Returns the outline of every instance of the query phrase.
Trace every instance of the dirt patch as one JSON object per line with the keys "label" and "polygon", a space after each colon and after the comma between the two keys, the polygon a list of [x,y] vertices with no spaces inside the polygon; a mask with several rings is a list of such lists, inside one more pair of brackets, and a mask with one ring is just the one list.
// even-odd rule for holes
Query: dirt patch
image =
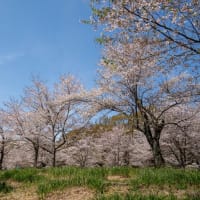
{"label": "dirt patch", "polygon": [[129,192],[129,187],[126,181],[130,179],[127,177],[126,177],[119,175],[109,175],[111,176],[107,176],[107,180],[111,182],[111,184],[106,190],[106,195],[110,195],[116,193],[121,194],[125,194]]}
{"label": "dirt patch", "polygon": [[91,190],[87,188],[83,187],[72,187],[74,188],[70,188],[63,191],[58,191],[54,193],[51,193],[51,195],[49,195],[44,199],[49,200],[90,200],[94,198],[94,193],[95,195],[94,191]]}
{"label": "dirt patch", "polygon": [[111,185],[113,186],[109,186],[106,191],[105,193],[106,195],[110,195],[116,193],[121,194],[125,194],[129,192],[129,187],[126,185]]}
{"label": "dirt patch", "polygon": [[[25,187],[21,187],[19,188],[13,188],[15,189],[11,192],[7,194],[0,194],[0,199],[3,200],[38,200],[38,197],[36,191],[34,187],[24,188]],[[13,185],[15,184],[14,182]],[[16,186],[18,187],[18,185]]]}
{"label": "dirt patch", "polygon": [[128,178],[123,176],[117,175],[112,175],[111,177],[111,175],[107,177],[107,180],[112,181],[127,181],[128,179]]}

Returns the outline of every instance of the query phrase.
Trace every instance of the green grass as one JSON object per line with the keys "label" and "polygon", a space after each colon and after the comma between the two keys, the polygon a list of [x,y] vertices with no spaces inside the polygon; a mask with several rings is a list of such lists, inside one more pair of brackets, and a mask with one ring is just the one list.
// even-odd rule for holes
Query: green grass
{"label": "green grass", "polygon": [[13,180],[19,182],[28,182],[33,183],[31,182],[36,182],[41,181],[39,180],[43,178],[42,177],[38,175],[38,170],[33,168],[29,168],[25,169],[18,169],[5,171],[3,174],[2,172],[0,176],[1,180],[7,181],[5,180]]}
{"label": "green grass", "polygon": [[0,193],[8,193],[12,191],[14,189],[6,183],[4,182],[0,182]]}
{"label": "green grass", "polygon": [[[160,196],[151,194],[149,195],[135,194],[137,195],[131,194],[127,194],[123,196],[123,195],[116,194],[112,194],[114,195],[106,196],[103,195],[96,198],[94,199],[97,200],[178,200],[178,198],[172,194],[167,196]],[[181,197],[181,200],[199,200],[200,198],[199,192],[198,194],[190,195],[189,195],[186,197],[182,199]]]}
{"label": "green grass", "polygon": [[[95,195],[94,200],[167,200],[195,200],[200,199],[200,175],[200,171],[196,170],[187,170],[168,168],[154,169],[156,168],[132,168],[124,167],[102,168],[89,168],[67,167],[63,167],[59,168],[54,168],[36,169],[32,168],[9,170],[0,172],[0,193],[12,192],[12,187],[9,186],[9,181],[13,181],[21,183],[23,188],[28,191],[29,186],[33,186],[39,198],[44,199],[48,194],[58,190],[64,190],[64,189],[76,186],[91,188]],[[128,191],[122,194],[120,193],[108,193],[110,187],[118,186],[116,185],[128,187]],[[185,197],[180,197],[176,196],[176,190],[187,190],[188,187],[191,190],[183,196]],[[127,178],[117,181],[113,181],[106,178],[109,176],[114,176],[117,175]],[[149,187],[156,188],[152,193],[145,193],[142,189],[148,190]],[[161,192],[159,195],[157,190],[161,191],[168,188],[169,190],[167,195]]]}
{"label": "green grass", "polygon": [[132,180],[131,183],[134,189],[135,188],[136,188],[140,186],[140,185],[147,186],[153,185],[162,186],[164,185],[176,187],[178,189],[186,189],[188,186],[193,185],[200,185],[200,172],[196,170],[187,170],[181,169],[163,168],[159,169],[151,168],[147,168],[145,169],[141,169],[137,170],[137,178]]}
{"label": "green grass", "polygon": [[[90,188],[95,190],[100,193],[103,193],[108,183],[106,183],[105,178],[107,174],[107,170],[103,168],[86,168],[84,169],[80,168],[71,167],[67,168],[52,168],[43,170],[43,173],[47,173],[52,180],[48,180],[48,175],[44,181],[40,181],[40,183],[38,183],[38,189],[37,191],[40,196],[44,196],[47,194],[56,190],[61,190],[67,187],[78,186],[86,186]],[[60,177],[61,180],[57,179]]]}
{"label": "green grass", "polygon": [[120,175],[125,177],[129,177],[131,171],[134,170],[134,169],[126,167],[111,167],[113,168],[109,168],[107,169],[109,174],[112,175]]}
{"label": "green grass", "polygon": [[38,195],[42,198],[46,197],[44,196],[51,192],[59,189],[63,189],[68,186],[70,186],[67,184],[69,183],[63,180],[50,180],[52,181],[45,182],[38,184],[38,190],[37,188]]}
{"label": "green grass", "polygon": [[121,196],[117,194],[113,194],[115,195],[107,196],[108,197],[104,196],[98,197],[97,200],[174,200],[178,199],[176,197],[172,195],[167,197],[165,196],[149,195],[143,195],[135,194],[137,195],[132,194],[128,194],[124,196],[121,195]]}

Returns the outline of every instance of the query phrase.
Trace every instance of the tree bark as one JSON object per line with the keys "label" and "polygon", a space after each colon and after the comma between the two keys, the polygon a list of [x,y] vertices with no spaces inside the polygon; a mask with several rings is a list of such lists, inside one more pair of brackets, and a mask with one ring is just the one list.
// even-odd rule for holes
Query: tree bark
{"label": "tree bark", "polygon": [[39,151],[39,147],[40,146],[36,145],[34,147],[34,167],[37,168],[38,164]]}
{"label": "tree bark", "polygon": [[[161,149],[160,146],[160,136],[164,126],[164,122],[161,122],[159,125],[158,123],[154,124],[154,126],[151,130],[147,117],[146,120],[144,123],[144,135],[145,135],[148,142],[151,148],[153,155],[154,163],[155,167],[161,167],[165,165],[165,161],[162,155]],[[153,135],[152,133],[153,130]]]}
{"label": "tree bark", "polygon": [[54,150],[52,156],[52,167],[56,167],[56,150]]}
{"label": "tree bark", "polygon": [[3,168],[3,161],[5,152],[4,151],[4,146],[5,144],[3,140],[2,145],[2,146],[0,150],[0,170],[4,169]]}
{"label": "tree bark", "polygon": [[159,139],[153,139],[152,145],[153,144],[152,146],[151,146],[153,154],[154,159],[154,163],[155,167],[161,167],[165,165],[165,162],[163,157],[162,154],[161,150],[160,145]]}

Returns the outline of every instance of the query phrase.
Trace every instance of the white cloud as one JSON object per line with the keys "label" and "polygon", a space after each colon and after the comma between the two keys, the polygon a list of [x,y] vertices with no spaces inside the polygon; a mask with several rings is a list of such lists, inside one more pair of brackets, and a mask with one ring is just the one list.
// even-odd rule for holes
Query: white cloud
{"label": "white cloud", "polygon": [[0,65],[2,65],[8,62],[14,61],[15,60],[20,57],[24,56],[24,53],[10,53],[12,54],[0,55]]}

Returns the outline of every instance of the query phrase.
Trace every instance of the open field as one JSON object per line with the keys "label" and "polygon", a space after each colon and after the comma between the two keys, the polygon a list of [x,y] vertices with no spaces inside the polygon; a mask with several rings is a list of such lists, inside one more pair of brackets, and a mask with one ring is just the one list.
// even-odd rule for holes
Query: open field
{"label": "open field", "polygon": [[108,168],[84,168],[84,169],[72,167],[64,167],[60,168],[54,168],[36,169],[32,168],[24,169],[19,169],[4,171],[0,171],[0,200],[35,200],[39,199],[50,200],[127,200],[183,200],[200,200],[200,171],[196,170],[189,170],[165,168],[158,169],[150,168],[143,168],[145,169],[120,167]]}

